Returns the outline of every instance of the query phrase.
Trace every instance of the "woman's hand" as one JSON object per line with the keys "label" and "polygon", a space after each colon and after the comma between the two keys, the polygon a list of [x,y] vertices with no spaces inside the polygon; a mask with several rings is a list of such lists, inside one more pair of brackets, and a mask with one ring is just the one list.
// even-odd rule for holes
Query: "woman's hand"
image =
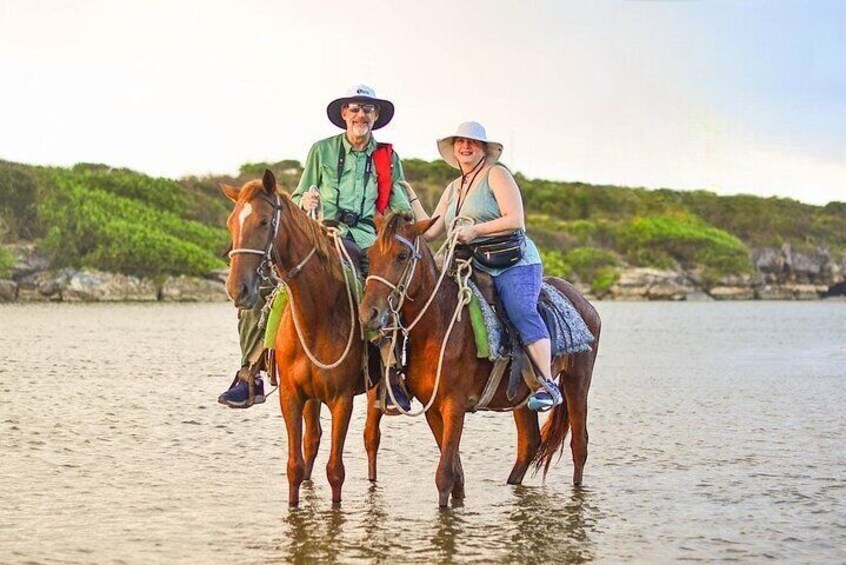
{"label": "woman's hand", "polygon": [[401,180],[396,182],[401,185],[404,189],[409,202],[414,202],[412,201],[419,200],[411,185],[407,181]]}
{"label": "woman's hand", "polygon": [[463,225],[455,228],[454,230],[458,243],[465,244],[469,244],[479,236],[478,231],[475,225]]}

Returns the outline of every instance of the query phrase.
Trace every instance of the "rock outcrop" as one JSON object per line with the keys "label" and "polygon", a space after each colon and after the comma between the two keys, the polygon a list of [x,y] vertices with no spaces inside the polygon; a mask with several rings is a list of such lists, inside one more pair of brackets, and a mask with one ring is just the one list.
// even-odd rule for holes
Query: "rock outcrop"
{"label": "rock outcrop", "polygon": [[218,280],[201,279],[193,277],[180,276],[167,278],[162,287],[160,296],[162,301],[171,302],[223,302],[228,300],[223,284]]}
{"label": "rock outcrop", "polygon": [[218,271],[209,274],[210,278],[186,277],[170,277],[158,281],[148,278],[91,270],[77,270],[71,269],[51,270],[49,262],[39,254],[34,243],[24,243],[4,246],[16,261],[10,270],[11,280],[0,280],[0,302],[153,302],[157,300],[191,302],[228,301],[224,287],[227,271]]}
{"label": "rock outcrop", "polygon": [[[751,251],[754,273],[728,276],[718,281],[708,280],[698,271],[670,270],[636,267],[624,269],[615,283],[598,298],[609,300],[645,301],[649,300],[692,301],[715,300],[810,300],[826,297],[846,296],[846,257],[835,260],[826,248],[818,248],[802,254],[786,244],[779,248],[758,248]],[[151,301],[184,302],[227,302],[224,285],[228,272],[225,268],[208,274],[208,278],[178,276],[158,280],[91,270],[50,270],[50,265],[38,252],[34,244],[26,243],[5,246],[16,260],[11,272],[12,280],[0,280],[0,302],[62,301],[67,302],[128,302]],[[591,289],[581,288],[586,293]]]}
{"label": "rock outcrop", "polygon": [[620,277],[610,290],[610,297],[616,300],[684,300],[686,296],[697,290],[684,274],[669,270],[663,270],[648,268],[632,268],[623,272]]}

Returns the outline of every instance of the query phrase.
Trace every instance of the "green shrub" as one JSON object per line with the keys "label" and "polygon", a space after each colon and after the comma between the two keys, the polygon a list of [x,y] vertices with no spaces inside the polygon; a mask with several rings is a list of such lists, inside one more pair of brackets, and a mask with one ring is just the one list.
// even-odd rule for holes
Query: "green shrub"
{"label": "green shrub", "polygon": [[572,273],[572,267],[566,262],[562,253],[556,250],[548,250],[540,249],[539,251],[543,265],[544,275],[565,278],[569,278]]}
{"label": "green shrub", "polygon": [[609,267],[601,267],[596,271],[593,279],[591,282],[591,292],[599,297],[604,296],[615,282],[619,279],[620,271],[618,268],[607,266]]}
{"label": "green shrub", "polygon": [[748,249],[738,238],[724,231],[708,225],[693,216],[680,214],[675,216],[637,217],[621,226],[616,235],[617,246],[630,262],[634,264],[664,268],[672,267],[676,263],[687,269],[701,266],[717,275],[745,273],[751,268]]}
{"label": "green shrub", "polygon": [[620,261],[616,254],[608,250],[590,247],[580,247],[567,252],[564,259],[579,279],[590,284],[591,290],[594,294],[603,295],[619,277],[620,267]]}
{"label": "green shrub", "polygon": [[56,188],[45,197],[39,210],[40,221],[50,227],[40,246],[56,267],[82,266],[141,275],[166,274],[203,274],[224,264],[216,255],[227,245],[228,231],[184,219],[171,212],[160,210],[144,202],[92,187],[78,177],[57,172],[54,176]]}
{"label": "green shrub", "polygon": [[[806,254],[824,245],[836,263],[846,255],[846,203],[833,202],[821,208],[782,198],[761,198],[745,195],[722,197],[710,191],[652,190],[526,178],[518,172],[514,176],[522,192],[529,233],[542,250],[547,274],[581,279],[599,293],[612,284],[623,261],[633,265],[695,269],[708,281],[726,274],[738,274],[750,271],[747,246],[780,246],[785,243]],[[291,191],[299,180],[300,162],[285,160],[274,163],[248,163],[241,167],[238,177],[218,176],[187,177],[174,182],[96,163],[81,163],[70,169],[30,166],[0,161],[0,239],[36,239],[57,266],[93,266],[154,273],[198,272],[210,265],[220,265],[216,255],[229,243],[224,221],[233,208],[220,191],[220,183],[237,185],[262,175],[266,167],[274,171],[281,186]],[[403,159],[404,172],[427,210],[434,210],[447,184],[459,174],[444,162]]]}
{"label": "green shrub", "polygon": [[0,248],[0,279],[8,279],[11,275],[11,270],[15,263],[14,257],[8,250],[4,248]]}
{"label": "green shrub", "polygon": [[25,239],[32,239],[43,235],[43,231],[39,229],[36,220],[39,189],[39,177],[37,171],[33,168],[6,162],[0,160],[0,216],[3,220],[4,232],[4,237],[10,240]]}
{"label": "green shrub", "polygon": [[576,278],[590,284],[592,292],[602,296],[619,277],[620,262],[617,256],[613,252],[603,249],[587,247],[579,247],[564,253],[557,250],[543,249],[539,251],[543,262],[545,275],[559,277],[567,279]]}
{"label": "green shrub", "polygon": [[178,239],[160,231],[123,220],[113,220],[103,226],[100,232],[100,240],[95,249],[84,257],[83,265],[107,271],[130,273],[145,276],[151,276],[172,273],[199,276],[226,265],[223,261],[208,251],[192,243]]}

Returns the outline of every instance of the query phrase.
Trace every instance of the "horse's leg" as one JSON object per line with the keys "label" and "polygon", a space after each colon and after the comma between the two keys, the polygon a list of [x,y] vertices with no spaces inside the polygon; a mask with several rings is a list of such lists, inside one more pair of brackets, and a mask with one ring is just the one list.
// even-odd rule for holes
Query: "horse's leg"
{"label": "horse's leg", "polygon": [[[442,445],[443,431],[444,426],[443,419],[440,413],[430,409],[426,414],[427,421],[440,450]],[[464,474],[459,451],[456,455],[454,470],[456,480],[455,485],[452,490],[452,495],[453,499],[461,499],[465,498],[464,480]]]}
{"label": "horse's leg", "polygon": [[319,400],[312,399],[306,402],[304,409],[305,432],[304,439],[305,465],[303,480],[310,480],[312,475],[313,468],[321,440],[322,432],[320,421],[321,404]]}
{"label": "horse's leg", "polygon": [[524,407],[513,411],[513,415],[517,429],[517,459],[508,478],[507,483],[512,485],[521,484],[532,461],[537,453],[541,440],[538,417],[537,413]]}
{"label": "horse's leg", "polygon": [[463,407],[455,406],[448,406],[442,411],[443,427],[440,462],[436,474],[436,482],[439,492],[439,503],[440,507],[446,507],[451,493],[455,487],[459,486],[463,495],[463,476],[459,477],[457,471],[460,467],[459,450],[464,421],[465,411]]}
{"label": "horse's leg", "polygon": [[573,476],[573,483],[576,487],[582,484],[584,467],[588,456],[587,399],[590,381],[591,363],[577,362],[574,368],[563,380],[571,433],[571,450],[574,467]]}
{"label": "horse's leg", "polygon": [[440,452],[441,451],[443,432],[443,420],[441,414],[434,407],[425,413],[426,419]]}
{"label": "horse's leg", "polygon": [[305,468],[302,451],[303,415],[304,403],[291,392],[284,390],[280,386],[280,404],[287,429],[288,449],[287,473],[289,485],[289,506],[298,506],[300,486],[303,480]]}
{"label": "horse's leg", "polygon": [[377,456],[380,444],[381,436],[380,423],[383,415],[382,411],[375,407],[377,399],[378,387],[373,387],[367,392],[366,397],[367,406],[365,427],[364,430],[364,441],[368,459],[368,477],[370,481],[377,481]]}
{"label": "horse's leg", "polygon": [[457,500],[463,500],[465,497],[465,484],[463,467],[460,456],[460,451],[456,452],[454,469],[455,481],[451,494],[454,502]]}
{"label": "horse's leg", "polygon": [[332,489],[332,502],[338,505],[341,501],[341,491],[345,476],[345,470],[343,462],[343,450],[353,406],[352,398],[340,397],[335,400],[330,407],[332,418],[332,438],[330,456],[327,465],[327,477]]}

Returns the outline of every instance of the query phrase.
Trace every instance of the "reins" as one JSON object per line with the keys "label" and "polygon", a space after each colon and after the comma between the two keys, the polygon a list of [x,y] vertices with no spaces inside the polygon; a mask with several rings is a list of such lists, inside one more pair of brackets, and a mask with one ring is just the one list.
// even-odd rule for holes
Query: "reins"
{"label": "reins", "polygon": [[[355,309],[352,289],[352,285],[357,284],[357,274],[352,260],[341,242],[339,231],[335,228],[327,228],[328,233],[333,240],[341,265],[350,311],[350,325],[349,336],[344,351],[338,359],[331,363],[321,362],[307,346],[296,314],[294,294],[289,284],[303,269],[317,251],[317,245],[313,246],[308,254],[281,278],[274,268],[279,263],[278,254],[274,263],[274,243],[278,235],[282,209],[280,197],[277,192],[275,205],[264,195],[260,196],[274,208],[274,215],[271,221],[271,230],[264,250],[249,248],[234,248],[228,253],[229,257],[238,254],[255,254],[263,256],[256,270],[260,279],[272,281],[274,287],[267,299],[263,310],[268,310],[283,287],[287,293],[298,341],[311,362],[318,367],[325,370],[337,367],[345,360],[351,349],[355,326]],[[352,283],[344,266],[345,261],[349,266],[352,273]],[[363,329],[360,334],[363,341]]]}
{"label": "reins", "polygon": [[[356,272],[352,261],[347,251],[342,245],[338,230],[334,228],[328,228],[329,233],[333,240],[341,262],[350,311],[350,326],[348,338],[344,351],[338,359],[331,363],[324,363],[317,359],[313,352],[309,349],[304,340],[302,331],[297,316],[293,294],[287,281],[280,279],[281,286],[274,290],[274,295],[283,285],[287,290],[291,311],[297,336],[300,344],[310,361],[317,367],[325,370],[332,369],[340,365],[347,357],[351,349],[355,326],[355,309],[352,289],[352,285],[356,283]],[[346,259],[352,271],[352,284],[346,270],[342,267]],[[363,329],[359,335],[364,339]],[[312,253],[317,249],[313,248]]]}
{"label": "reins", "polygon": [[[366,281],[373,279],[386,285],[393,290],[388,299],[388,305],[391,311],[393,325],[382,329],[383,334],[391,332],[391,351],[395,351],[399,332],[403,334],[403,352],[407,345],[408,335],[429,308],[438,292],[454,258],[454,251],[457,244],[457,236],[453,228],[459,223],[474,222],[471,218],[457,216],[451,223],[450,234],[438,253],[446,247],[447,253],[440,276],[428,300],[415,319],[407,326],[402,326],[400,310],[406,298],[413,300],[406,295],[415,271],[417,263],[421,257],[419,250],[419,234],[413,244],[402,236],[394,235],[395,239],[410,249],[413,254],[413,261],[402,273],[397,285],[377,275],[369,275]],[[386,389],[396,409],[406,416],[417,417],[427,412],[434,403],[438,393],[447,343],[456,322],[460,320],[462,310],[472,299],[472,292],[468,283],[472,270],[471,259],[457,261],[455,278],[459,288],[457,305],[441,344],[433,392],[425,406],[416,412],[404,410],[396,400],[390,382],[390,364],[386,363],[384,376]],[[398,302],[394,304],[394,296],[398,296]]]}

